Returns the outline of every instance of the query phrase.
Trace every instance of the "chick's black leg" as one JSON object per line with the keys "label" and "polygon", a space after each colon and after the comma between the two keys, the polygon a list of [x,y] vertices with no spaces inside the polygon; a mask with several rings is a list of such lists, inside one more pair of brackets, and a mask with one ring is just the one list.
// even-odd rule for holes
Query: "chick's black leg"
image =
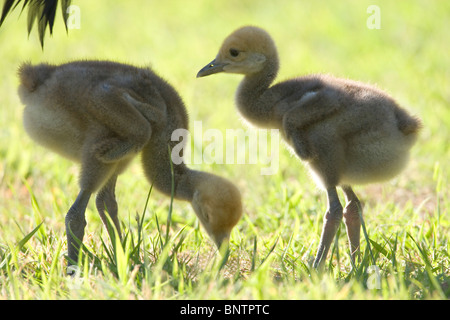
{"label": "chick's black leg", "polygon": [[330,247],[338,228],[343,216],[343,209],[338,197],[337,192],[335,187],[327,188],[328,207],[327,211],[324,216],[324,220],[322,232],[318,251],[314,263],[314,268],[318,269],[322,267],[325,261]]}
{"label": "chick's black leg", "polygon": [[77,263],[80,246],[76,240],[82,242],[84,234],[84,230],[86,225],[85,217],[85,213],[91,194],[91,193],[86,191],[82,189],[79,193],[75,201],[71,207],[66,215],[65,219],[66,233],[67,237],[68,255],[68,264],[69,266]]}
{"label": "chick's black leg", "polygon": [[100,216],[105,226],[108,228],[109,223],[108,222],[108,218],[106,215],[105,210],[111,219],[120,237],[121,232],[120,223],[118,217],[118,208],[115,196],[115,187],[117,179],[117,175],[115,174],[99,192],[96,198],[96,206]]}

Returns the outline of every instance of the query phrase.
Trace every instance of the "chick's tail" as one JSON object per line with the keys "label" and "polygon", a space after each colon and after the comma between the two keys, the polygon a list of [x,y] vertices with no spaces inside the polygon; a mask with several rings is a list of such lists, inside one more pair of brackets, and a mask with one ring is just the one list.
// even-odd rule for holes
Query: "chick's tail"
{"label": "chick's tail", "polygon": [[21,84],[23,86],[30,92],[33,92],[49,78],[56,68],[57,67],[46,64],[40,64],[34,66],[27,62],[22,64],[19,68],[18,73]]}

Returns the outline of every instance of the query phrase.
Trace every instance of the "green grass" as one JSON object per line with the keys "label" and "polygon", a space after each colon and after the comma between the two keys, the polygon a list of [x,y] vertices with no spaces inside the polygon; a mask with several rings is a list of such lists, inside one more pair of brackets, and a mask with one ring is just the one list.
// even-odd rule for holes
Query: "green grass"
{"label": "green grass", "polygon": [[[0,96],[0,299],[377,299],[448,299],[450,295],[449,143],[450,137],[450,42],[448,37],[450,4],[445,1],[376,1],[381,10],[381,30],[369,30],[366,25],[368,1],[194,1],[187,10],[185,1],[147,1],[119,2],[74,0],[81,10],[81,27],[66,34],[58,10],[54,36],[47,38],[42,52],[36,30],[27,39],[25,14],[19,18],[19,11],[7,18],[1,29]],[[324,274],[317,275],[310,265],[317,249],[326,202],[325,195],[317,189],[299,161],[280,145],[280,170],[274,175],[261,177],[259,165],[192,165],[197,169],[214,172],[236,182],[243,195],[245,215],[232,233],[229,252],[218,253],[198,223],[188,203],[173,201],[152,189],[147,202],[150,188],[137,161],[118,179],[117,195],[124,232],[123,241],[111,241],[91,202],[87,210],[86,249],[80,265],[80,276],[66,277],[64,216],[78,193],[76,165],[34,144],[25,133],[21,122],[22,106],[17,95],[16,67],[23,61],[60,63],[79,58],[110,59],[140,65],[149,64],[175,86],[185,100],[190,116],[190,125],[202,119],[204,129],[244,128],[235,109],[233,94],[241,77],[228,75],[195,79],[196,72],[214,57],[223,38],[233,30],[244,24],[254,24],[266,28],[277,42],[281,62],[280,79],[308,73],[323,72],[376,84],[424,120],[424,128],[407,170],[392,181],[384,184],[356,187],[363,204],[366,233],[361,233],[362,261],[352,268],[349,256],[345,228],[341,227]]]}

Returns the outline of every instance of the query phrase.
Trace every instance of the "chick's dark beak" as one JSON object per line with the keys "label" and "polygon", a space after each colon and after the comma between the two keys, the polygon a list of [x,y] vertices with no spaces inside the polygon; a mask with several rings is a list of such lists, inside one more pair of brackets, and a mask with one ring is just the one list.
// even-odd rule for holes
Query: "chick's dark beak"
{"label": "chick's dark beak", "polygon": [[227,63],[217,62],[215,58],[213,61],[212,61],[200,70],[197,75],[197,78],[207,76],[212,74],[219,73],[224,71],[224,67],[228,64]]}

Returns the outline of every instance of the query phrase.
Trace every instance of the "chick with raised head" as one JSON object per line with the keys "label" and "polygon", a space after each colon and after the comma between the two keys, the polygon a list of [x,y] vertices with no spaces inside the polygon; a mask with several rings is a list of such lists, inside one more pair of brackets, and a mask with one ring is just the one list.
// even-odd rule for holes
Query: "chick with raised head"
{"label": "chick with raised head", "polygon": [[80,180],[80,192],[65,217],[69,264],[77,264],[80,246],[76,239],[82,240],[86,224],[85,211],[92,194],[97,192],[96,205],[103,222],[106,226],[108,213],[120,235],[120,227],[115,191],[117,177],[137,154],[142,153],[142,165],[149,181],[161,192],[171,196],[173,186],[174,198],[189,201],[202,224],[217,246],[228,239],[232,228],[236,225],[242,214],[241,194],[235,185],[223,178],[212,174],[189,169],[183,162],[175,164],[169,152],[174,146],[185,141],[172,141],[172,133],[178,129],[188,129],[188,117],[183,101],[174,88],[148,68],[143,68],[107,61],[77,61],[57,66],[46,64],[33,65],[26,63],[19,68],[19,95],[25,107],[23,118],[25,129],[33,140],[55,152],[81,164]]}
{"label": "chick with raised head", "polygon": [[[225,39],[215,59],[198,72],[197,77],[202,77],[220,72],[241,74],[245,75],[236,92],[237,108],[244,118],[256,126],[267,128],[278,128],[287,143],[310,170],[319,186],[327,192],[328,208],[324,216],[324,222],[318,250],[314,263],[315,268],[322,266],[342,218],[344,218],[353,260],[359,253],[361,204],[350,185],[361,184],[387,180],[398,174],[406,165],[410,150],[416,140],[421,127],[420,120],[403,109],[386,93],[372,86],[355,81],[319,74],[299,77],[273,84],[279,69],[279,60],[276,46],[270,35],[263,29],[252,26],[245,26],[235,31]],[[343,208],[338,197],[337,186],[342,188],[347,206]]]}

